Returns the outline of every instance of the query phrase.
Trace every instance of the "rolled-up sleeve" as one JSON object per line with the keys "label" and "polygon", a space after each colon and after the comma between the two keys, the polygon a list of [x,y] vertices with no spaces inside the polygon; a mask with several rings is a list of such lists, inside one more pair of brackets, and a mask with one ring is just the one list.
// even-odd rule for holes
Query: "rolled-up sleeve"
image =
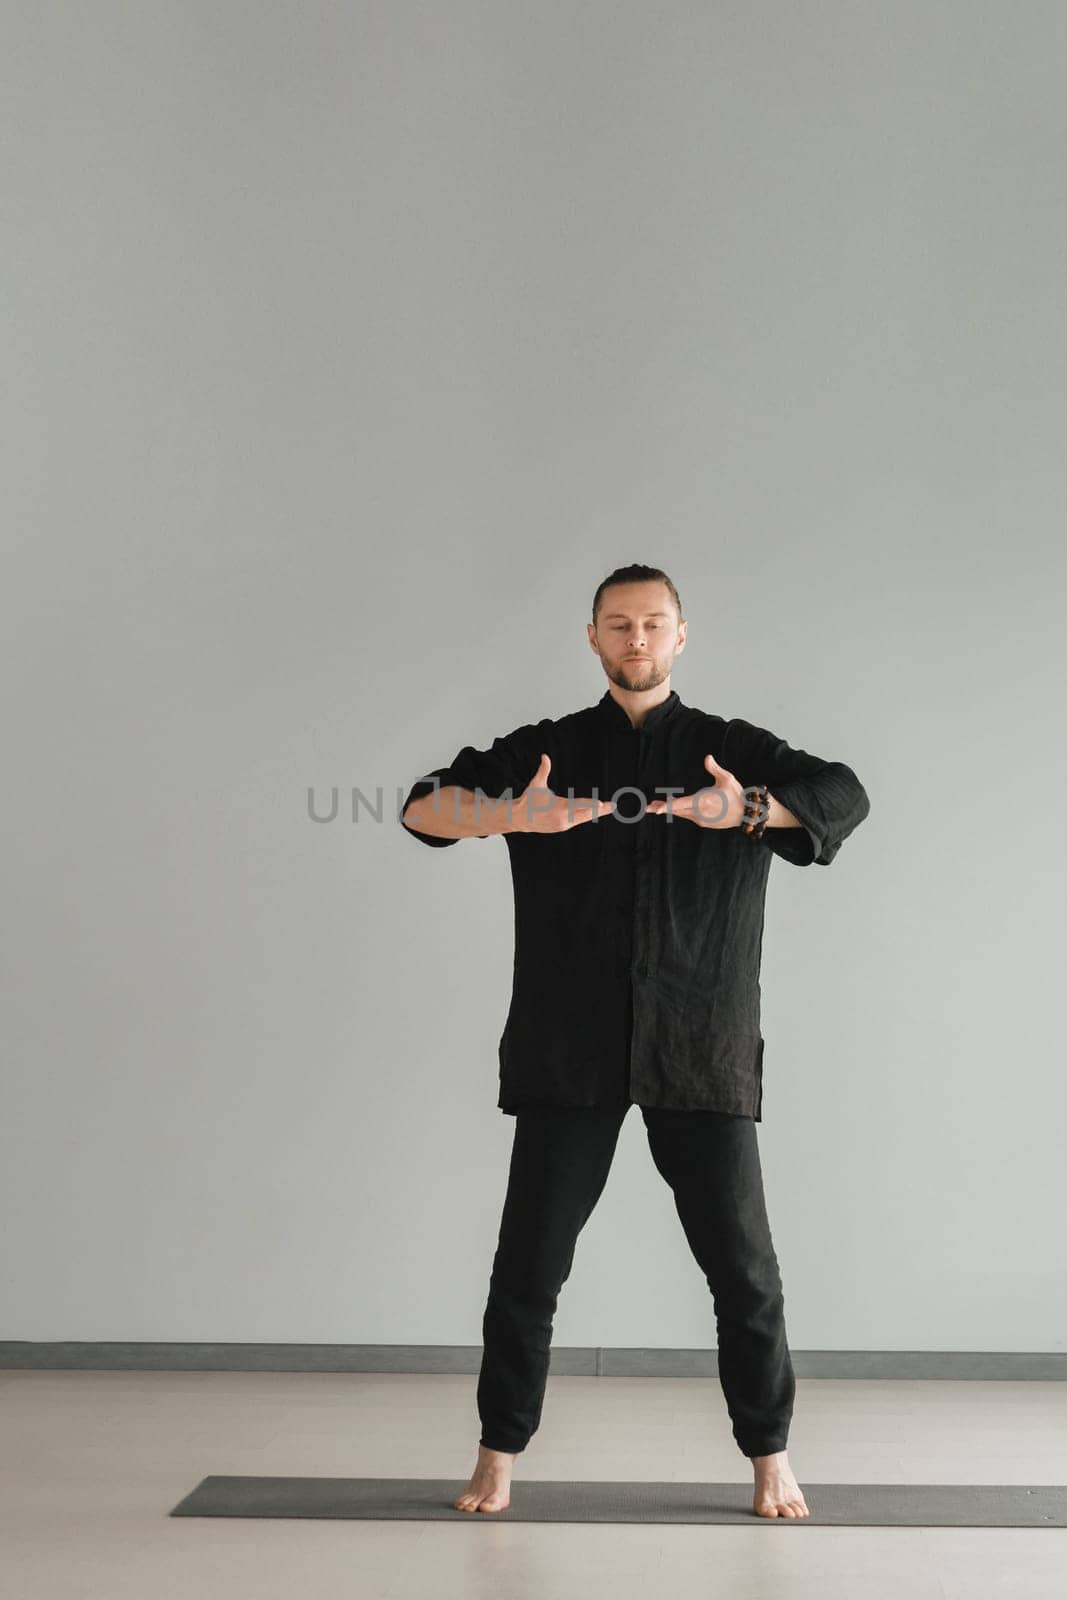
{"label": "rolled-up sleeve", "polygon": [[[413,783],[401,806],[401,822],[406,831],[420,841],[432,846],[448,846],[459,842],[458,838],[436,836],[418,830],[403,819],[403,811],[411,801],[433,792],[435,778],[439,788],[454,785],[483,794],[487,799],[502,800],[510,793],[515,800],[524,792],[538,767],[542,750],[547,748],[547,723],[524,725],[507,734],[496,737],[488,748],[465,745],[448,766],[432,769]],[[471,837],[484,838],[496,835],[480,834]]]}
{"label": "rolled-up sleeve", "polygon": [[802,828],[766,828],[762,840],[775,853],[795,865],[830,864],[845,840],[869,814],[870,804],[866,790],[853,770],[843,763],[827,760],[788,744],[784,738],[738,717],[729,721],[723,744],[722,763],[744,787],[765,783],[771,795],[798,818]]}

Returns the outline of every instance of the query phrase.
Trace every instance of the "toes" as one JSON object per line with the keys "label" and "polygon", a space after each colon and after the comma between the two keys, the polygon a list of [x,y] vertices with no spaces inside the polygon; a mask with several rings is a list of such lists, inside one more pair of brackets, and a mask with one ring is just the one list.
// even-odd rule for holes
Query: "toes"
{"label": "toes", "polygon": [[754,1508],[759,1515],[770,1517],[787,1517],[791,1519],[800,1518],[809,1514],[806,1504],[798,1492],[798,1498],[780,1500],[769,1498],[757,1500],[754,1504]]}

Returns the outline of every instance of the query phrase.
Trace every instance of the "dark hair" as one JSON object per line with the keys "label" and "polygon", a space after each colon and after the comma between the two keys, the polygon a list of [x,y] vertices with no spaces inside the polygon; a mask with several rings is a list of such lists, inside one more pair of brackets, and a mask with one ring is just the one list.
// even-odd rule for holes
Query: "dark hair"
{"label": "dark hair", "polygon": [[676,587],[667,574],[660,569],[642,564],[632,564],[616,569],[603,579],[593,596],[592,619],[595,628],[597,621],[597,611],[604,591],[611,585],[623,583],[659,580],[665,584],[676,607],[680,622],[682,618],[682,608]]}

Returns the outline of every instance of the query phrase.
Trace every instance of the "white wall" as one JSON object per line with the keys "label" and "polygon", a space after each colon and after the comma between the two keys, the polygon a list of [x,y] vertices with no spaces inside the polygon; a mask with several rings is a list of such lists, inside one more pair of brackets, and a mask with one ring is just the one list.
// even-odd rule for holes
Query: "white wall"
{"label": "white wall", "polygon": [[[511,972],[511,888],[501,839],[430,852],[400,830],[394,807],[414,776],[519,723],[589,705],[607,685],[584,637],[593,588],[619,562],[660,563],[678,583],[691,631],[672,683],[687,703],[756,721],[860,774],[873,811],[830,868],[772,866],[764,951],[765,1092],[760,1146],[794,1349],[1063,1350],[1062,1036],[1063,556],[1067,72],[1061,7],[1047,4],[303,4],[24,7],[5,27],[4,482],[5,803],[0,1338],[477,1344],[514,1123],[495,1108],[497,1055]],[[557,1345],[713,1346],[710,1300],[633,1111],[558,1310]],[[306,791],[385,790],[387,824],[309,821]]]}

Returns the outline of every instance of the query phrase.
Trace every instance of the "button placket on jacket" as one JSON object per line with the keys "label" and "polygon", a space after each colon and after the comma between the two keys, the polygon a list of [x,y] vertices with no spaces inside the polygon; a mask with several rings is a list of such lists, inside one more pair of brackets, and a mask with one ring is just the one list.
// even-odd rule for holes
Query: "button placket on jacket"
{"label": "button placket on jacket", "polygon": [[633,882],[633,910],[631,980],[643,981],[648,975],[649,946],[648,933],[649,898],[647,882],[644,808],[648,797],[645,792],[650,736],[642,727],[631,730],[629,738],[629,769],[626,780],[626,812],[629,819],[626,824]]}

